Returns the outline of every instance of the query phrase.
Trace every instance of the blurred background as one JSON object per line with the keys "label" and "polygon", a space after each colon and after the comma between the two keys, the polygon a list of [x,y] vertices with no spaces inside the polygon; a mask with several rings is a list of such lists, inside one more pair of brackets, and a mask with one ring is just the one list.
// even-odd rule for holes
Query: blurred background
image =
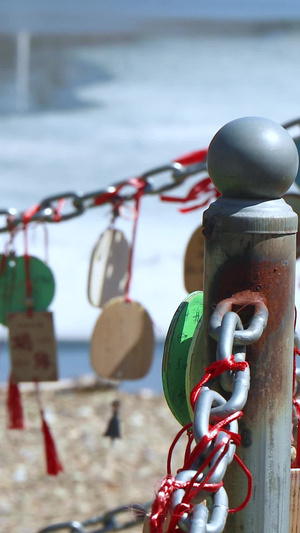
{"label": "blurred background", "polygon": [[[294,0],[249,0],[246,4],[235,0],[205,2],[201,0],[136,2],[132,0],[53,0],[49,3],[39,0],[2,0],[0,6],[0,133],[1,209],[13,208],[22,211],[50,195],[73,191],[88,193],[170,161],[187,152],[207,147],[212,137],[221,126],[238,117],[250,115],[266,117],[280,123],[297,118],[299,111],[299,88],[300,4]],[[48,225],[48,242],[41,226],[30,231],[29,253],[47,261],[55,276],[56,290],[52,305],[59,350],[61,377],[89,372],[89,340],[100,311],[89,304],[86,293],[90,256],[97,239],[109,224],[111,213],[108,206],[88,210],[82,215],[69,221]],[[156,364],[146,385],[160,390],[160,362],[164,337],[175,310],[186,294],[183,281],[183,262],[186,245],[195,228],[201,224],[203,211],[199,210],[183,215],[178,212],[176,204],[161,203],[158,196],[146,196],[142,201],[134,259],[131,297],[143,304],[153,319],[157,341]],[[1,381],[6,381],[8,366],[6,328],[2,327],[3,353],[0,363]],[[130,235],[132,226],[128,220],[118,220],[118,226]],[[24,243],[21,235],[14,240],[18,253],[24,253]],[[0,245],[3,251],[8,239],[8,233],[0,233]],[[141,387],[139,382],[127,387]]]}
{"label": "blurred background", "polygon": [[[254,115],[285,123],[300,116],[299,74],[300,70],[300,4],[298,0],[180,0],[0,0],[0,226],[7,224],[1,210],[14,208],[22,212],[50,195],[62,195],[66,192],[89,193],[171,161],[188,152],[207,147],[214,134],[226,123],[238,117]],[[83,520],[121,505],[151,501],[165,473],[167,452],[179,427],[162,396],[161,365],[164,338],[175,310],[186,295],[183,277],[183,263],[186,246],[193,232],[202,222],[202,209],[181,215],[176,204],[162,203],[158,196],[142,197],[134,257],[131,296],[145,307],[154,322],[156,341],[154,361],[149,374],[142,380],[123,382],[119,389],[101,390],[76,385],[43,390],[43,404],[65,471],[57,477],[46,477],[38,407],[34,393],[22,391],[26,431],[7,431],[6,388],[0,387],[1,494],[0,509],[0,529],[7,532],[32,533],[52,523],[73,519]],[[55,278],[55,296],[50,308],[54,314],[60,378],[75,377],[92,372],[89,360],[90,339],[101,310],[91,306],[87,297],[88,270],[93,247],[112,218],[108,205],[92,209],[69,221],[47,225],[47,235],[42,224],[29,228],[29,253],[47,262]],[[120,399],[122,438],[113,442],[104,435],[111,414],[111,403]],[[6,384],[10,368],[6,328],[0,325],[0,382]],[[119,218],[117,225],[130,239],[133,221]],[[17,253],[24,254],[24,238],[20,232],[14,243]],[[0,233],[0,253],[7,247],[9,233]],[[299,268],[297,264],[296,301],[299,306]],[[194,181],[189,179],[186,186],[188,191]],[[178,467],[183,465],[180,451]],[[177,188],[172,194],[182,195]]]}

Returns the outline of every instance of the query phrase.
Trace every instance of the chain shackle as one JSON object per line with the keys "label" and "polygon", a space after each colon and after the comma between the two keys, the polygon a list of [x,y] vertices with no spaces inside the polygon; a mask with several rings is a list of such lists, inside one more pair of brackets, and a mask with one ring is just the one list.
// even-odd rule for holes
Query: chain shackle
{"label": "chain shackle", "polygon": [[262,298],[258,293],[249,291],[244,291],[234,295],[231,298],[225,299],[218,303],[210,319],[210,334],[215,340],[219,340],[221,324],[224,316],[227,312],[232,311],[236,308],[242,309],[248,306],[254,307],[254,312],[249,325],[245,330],[241,331],[237,330],[234,335],[234,344],[242,346],[245,345],[249,345],[259,340],[266,326],[268,318],[268,310]]}
{"label": "chain shackle", "polygon": [[[236,446],[240,441],[238,434],[238,420],[246,403],[250,386],[250,371],[249,366],[246,362],[246,346],[255,342],[260,338],[268,320],[268,309],[260,296],[246,291],[218,303],[211,317],[209,326],[211,335],[217,342],[216,358],[224,370],[220,370],[218,376],[222,388],[232,393],[227,400],[220,392],[214,389],[216,378],[211,378],[205,381],[201,388],[194,407],[193,434],[196,443],[201,444],[201,452],[195,460],[190,470],[181,470],[175,480],[187,482],[193,480],[203,465],[209,462],[204,479],[202,473],[197,480],[204,483],[207,478],[212,486],[217,486],[222,483],[228,466],[233,460],[236,450]],[[200,491],[192,505],[192,512],[185,512],[179,521],[180,530],[192,533],[222,533],[225,527],[228,513],[228,496],[223,486],[216,491],[210,492],[208,488]],[[176,514],[175,508],[185,501],[185,488],[179,488],[172,494],[172,508]],[[238,312],[248,306],[253,307],[253,314],[246,329]],[[213,502],[210,512],[203,501],[207,496],[209,492]],[[234,370],[225,370],[230,367]],[[225,385],[223,380],[226,374]]]}

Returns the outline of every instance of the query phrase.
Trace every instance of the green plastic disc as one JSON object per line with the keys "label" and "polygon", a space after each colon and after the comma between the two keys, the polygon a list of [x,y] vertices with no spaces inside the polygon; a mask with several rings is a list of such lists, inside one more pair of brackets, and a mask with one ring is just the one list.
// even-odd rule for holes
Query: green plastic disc
{"label": "green plastic disc", "polygon": [[36,257],[29,256],[29,278],[31,285],[31,299],[28,298],[26,266],[24,256],[17,257],[13,255],[7,257],[0,254],[0,323],[6,325],[7,321],[7,314],[14,312],[24,312],[30,307],[35,311],[43,311],[47,309],[53,299],[55,288],[55,284],[53,274],[47,265]]}
{"label": "green plastic disc", "polygon": [[195,291],[182,301],[175,313],[171,322],[165,341],[162,368],[162,380],[165,397],[171,411],[180,424],[184,426],[191,422],[190,414],[187,402],[186,389],[186,375],[187,361],[189,349],[196,327],[203,314],[203,293],[200,291]]}
{"label": "green plastic disc", "polygon": [[187,360],[187,366],[185,378],[185,382],[186,398],[189,414],[192,420],[193,418],[193,410],[190,403],[190,395],[194,387],[199,383],[203,376],[205,371],[205,367],[209,366],[209,362],[204,360],[204,332],[203,317],[202,316],[195,330],[193,338],[190,344]]}

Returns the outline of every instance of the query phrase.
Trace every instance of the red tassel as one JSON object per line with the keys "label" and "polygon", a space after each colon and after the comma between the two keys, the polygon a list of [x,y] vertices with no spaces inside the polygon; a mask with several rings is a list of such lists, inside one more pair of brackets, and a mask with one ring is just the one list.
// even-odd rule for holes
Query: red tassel
{"label": "red tassel", "polygon": [[59,460],[58,455],[56,449],[55,443],[50,430],[46,421],[43,414],[43,412],[41,409],[42,426],[42,430],[44,437],[45,454],[46,458],[47,470],[47,474],[55,476],[61,471],[63,471],[63,467]]}
{"label": "red tassel", "polygon": [[21,396],[19,388],[18,383],[14,383],[10,374],[7,398],[7,403],[8,425],[8,429],[23,429],[25,428],[22,405]]}

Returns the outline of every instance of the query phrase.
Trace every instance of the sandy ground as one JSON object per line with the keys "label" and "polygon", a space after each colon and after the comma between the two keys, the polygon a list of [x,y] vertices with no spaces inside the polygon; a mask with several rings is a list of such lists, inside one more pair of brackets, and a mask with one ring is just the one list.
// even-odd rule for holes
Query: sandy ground
{"label": "sandy ground", "polygon": [[[50,524],[72,520],[82,521],[111,510],[120,505],[151,502],[162,478],[165,474],[167,453],[170,445],[180,426],[171,413],[163,396],[154,396],[146,390],[136,395],[130,395],[111,388],[105,390],[97,388],[93,389],[82,386],[78,388],[68,388],[54,391],[41,388],[43,406],[65,471],[54,477],[45,475],[44,449],[40,427],[40,418],[35,393],[22,390],[26,430],[6,430],[6,390],[0,390],[1,473],[0,482],[0,531],[8,533],[36,533]],[[120,414],[122,438],[114,440],[104,436],[112,411],[111,404],[117,399],[121,402]],[[185,441],[175,451],[174,467],[180,466]],[[141,523],[129,530],[142,531]],[[123,514],[118,519],[121,523],[129,518]]]}

